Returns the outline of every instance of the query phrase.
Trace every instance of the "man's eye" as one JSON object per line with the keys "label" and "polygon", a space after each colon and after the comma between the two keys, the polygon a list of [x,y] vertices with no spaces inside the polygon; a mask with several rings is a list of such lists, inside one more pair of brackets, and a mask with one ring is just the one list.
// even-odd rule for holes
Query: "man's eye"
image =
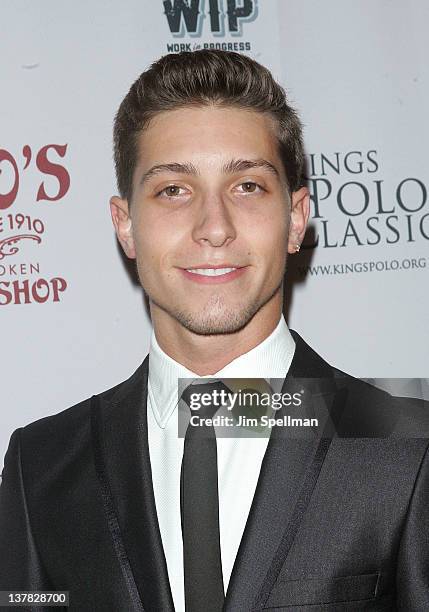
{"label": "man's eye", "polygon": [[247,181],[243,183],[238,186],[244,188],[244,193],[254,193],[258,191],[265,191],[265,189],[260,185],[252,181]]}
{"label": "man's eye", "polygon": [[182,195],[178,191],[183,188],[176,185],[168,185],[168,186],[164,188],[156,194],[157,197],[163,194],[168,195],[166,196],[173,197],[178,195]]}

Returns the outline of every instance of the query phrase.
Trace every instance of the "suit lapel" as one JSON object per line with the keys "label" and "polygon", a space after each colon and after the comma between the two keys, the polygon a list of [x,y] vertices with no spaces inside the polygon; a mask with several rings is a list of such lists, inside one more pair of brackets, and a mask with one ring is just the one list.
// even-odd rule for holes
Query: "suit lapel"
{"label": "suit lapel", "polygon": [[153,610],[174,611],[166,564],[157,517],[153,488],[148,443],[146,403],[147,399],[148,356],[143,363],[131,378],[123,384],[110,401],[101,398],[98,406],[94,405],[92,412],[92,429],[96,470],[101,485],[106,516],[123,573],[136,610],[149,612]]}
{"label": "suit lapel", "polygon": [[[252,505],[229,583],[224,610],[228,612],[257,609],[263,606],[286,558],[310,499],[330,443],[330,438],[320,438],[320,433],[312,438],[306,437],[301,439],[285,438],[281,430],[285,428],[274,426],[262,464]],[[293,387],[296,378],[307,378],[324,379],[316,382],[327,409],[341,410],[344,399],[343,393],[337,391],[331,367],[318,356],[296,333],[291,330],[296,346],[294,357],[282,389],[283,394]]]}

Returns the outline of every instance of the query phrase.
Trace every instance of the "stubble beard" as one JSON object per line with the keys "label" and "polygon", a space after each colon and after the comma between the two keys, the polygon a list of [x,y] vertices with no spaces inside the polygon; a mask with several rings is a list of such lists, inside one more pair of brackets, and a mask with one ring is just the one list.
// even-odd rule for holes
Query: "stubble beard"
{"label": "stubble beard", "polygon": [[206,336],[211,335],[231,334],[239,331],[247,325],[260,309],[272,299],[282,288],[283,278],[278,285],[266,298],[256,300],[251,303],[242,302],[232,308],[221,294],[213,294],[205,304],[202,309],[196,312],[189,309],[184,309],[176,308],[171,304],[163,304],[158,301],[154,297],[147,294],[150,301],[179,322],[184,328],[193,333]]}

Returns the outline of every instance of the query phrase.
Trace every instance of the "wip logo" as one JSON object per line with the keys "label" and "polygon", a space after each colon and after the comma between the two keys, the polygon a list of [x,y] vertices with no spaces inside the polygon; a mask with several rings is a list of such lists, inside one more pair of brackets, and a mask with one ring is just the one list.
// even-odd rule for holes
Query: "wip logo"
{"label": "wip logo", "polygon": [[[201,37],[204,23],[207,19],[207,12],[209,17],[211,33],[216,36],[224,36],[226,27],[232,36],[242,36],[242,23],[255,20],[257,16],[257,0],[251,0],[198,0],[163,0],[164,10],[171,33],[176,37],[183,37],[187,35],[194,37]],[[208,10],[205,9],[208,4]]]}

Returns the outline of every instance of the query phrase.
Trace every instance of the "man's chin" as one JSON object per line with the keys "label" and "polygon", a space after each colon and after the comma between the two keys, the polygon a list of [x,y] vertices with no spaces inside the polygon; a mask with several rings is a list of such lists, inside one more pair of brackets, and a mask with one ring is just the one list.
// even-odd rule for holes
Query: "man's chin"
{"label": "man's chin", "polygon": [[280,292],[282,287],[281,283],[265,300],[255,299],[253,302],[248,294],[248,300],[244,303],[239,301],[235,302],[227,300],[217,294],[203,304],[183,304],[182,308],[178,307],[178,300],[174,306],[170,303],[155,300],[153,296],[149,298],[152,322],[155,308],[165,314],[158,319],[160,325],[166,314],[172,322],[174,321],[192,333],[203,336],[210,336],[236,333],[243,329],[253,318],[258,311],[262,308]]}
{"label": "man's chin", "polygon": [[254,315],[254,311],[246,310],[242,311],[228,311],[215,315],[211,314],[205,316],[200,313],[190,313],[178,312],[174,313],[176,320],[184,327],[191,332],[196,334],[205,336],[212,335],[230,334],[238,332],[246,326]]}

